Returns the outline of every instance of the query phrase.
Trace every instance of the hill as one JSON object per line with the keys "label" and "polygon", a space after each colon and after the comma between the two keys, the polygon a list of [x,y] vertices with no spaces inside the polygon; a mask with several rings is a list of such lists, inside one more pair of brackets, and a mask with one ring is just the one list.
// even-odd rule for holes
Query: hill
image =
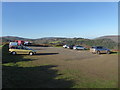
{"label": "hill", "polygon": [[111,48],[116,49],[118,45],[118,43],[117,45],[118,41],[117,36],[105,36],[94,39],[90,39],[78,38],[68,38],[54,37],[49,37],[51,38],[47,37],[45,38],[31,39],[19,37],[7,36],[3,37],[2,38],[2,42],[8,42],[16,40],[32,41],[34,45],[45,44],[52,46],[61,46],[65,44],[70,45],[81,45],[86,47],[97,46],[95,45],[103,46],[109,48]]}
{"label": "hill", "polygon": [[120,39],[120,35],[111,35],[107,36],[104,36],[96,38],[97,39],[110,39],[117,43],[118,43],[118,39]]}
{"label": "hill", "polygon": [[21,40],[33,40],[31,39],[25,38],[13,36],[3,36],[5,37],[1,37],[3,41],[6,40],[4,41],[8,41]]}

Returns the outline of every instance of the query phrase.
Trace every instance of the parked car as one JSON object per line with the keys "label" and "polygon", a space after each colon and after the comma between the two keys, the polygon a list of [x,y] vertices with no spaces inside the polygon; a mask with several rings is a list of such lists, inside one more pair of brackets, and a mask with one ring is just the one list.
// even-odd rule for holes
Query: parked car
{"label": "parked car", "polygon": [[75,50],[85,50],[86,48],[82,46],[77,45],[72,48]]}
{"label": "parked car", "polygon": [[108,49],[102,46],[95,46],[90,48],[90,52],[100,54],[101,53],[105,53],[110,54],[111,53],[110,49]]}
{"label": "parked car", "polygon": [[63,48],[68,48],[70,46],[66,45],[63,45]]}
{"label": "parked car", "polygon": [[66,48],[73,49],[74,45],[70,45]]}
{"label": "parked car", "polygon": [[31,55],[36,54],[36,51],[30,48],[23,46],[14,46],[10,48],[9,49],[9,53],[14,54],[12,55],[19,54],[27,54]]}

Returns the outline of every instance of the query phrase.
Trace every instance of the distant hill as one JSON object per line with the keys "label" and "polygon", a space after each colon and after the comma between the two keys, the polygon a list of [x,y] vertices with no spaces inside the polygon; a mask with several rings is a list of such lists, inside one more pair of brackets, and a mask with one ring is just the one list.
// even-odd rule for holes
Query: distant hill
{"label": "distant hill", "polygon": [[42,39],[46,40],[50,40],[54,39],[52,40],[57,39],[65,39],[67,38],[57,37],[46,37],[33,39],[26,38],[13,36],[2,36],[4,37],[0,37],[1,38],[9,41],[10,40],[14,40],[12,41],[17,40],[44,40]]}
{"label": "distant hill", "polygon": [[104,36],[96,38],[97,39],[110,39],[117,43],[118,43],[118,39],[120,39],[120,35],[111,35],[107,36]]}
{"label": "distant hill", "polygon": [[1,36],[3,43],[4,41],[8,41],[21,40],[34,40],[32,39],[25,38],[13,36],[3,36],[2,38]]}
{"label": "distant hill", "polygon": [[117,48],[118,44],[117,45],[118,41],[118,36],[103,36],[95,39],[91,39],[77,38],[69,38],[55,37],[48,37],[35,39],[31,39],[19,37],[9,36],[3,36],[5,37],[0,37],[2,38],[2,42],[4,43],[16,40],[33,41],[31,42],[35,45],[42,44],[46,44],[51,46],[56,45],[61,46],[65,44],[70,45],[82,45],[88,47],[94,46],[98,45],[96,46],[100,45],[98,46],[103,46],[109,48],[115,48],[113,49]]}

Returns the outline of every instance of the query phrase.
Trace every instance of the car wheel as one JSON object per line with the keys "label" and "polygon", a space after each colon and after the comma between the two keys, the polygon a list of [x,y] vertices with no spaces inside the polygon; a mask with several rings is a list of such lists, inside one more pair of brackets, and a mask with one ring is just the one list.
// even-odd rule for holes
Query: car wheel
{"label": "car wheel", "polygon": [[12,54],[13,55],[15,55],[17,53],[13,51]]}
{"label": "car wheel", "polygon": [[105,52],[108,54],[110,54],[110,51]]}
{"label": "car wheel", "polygon": [[100,51],[97,51],[97,54],[100,54]]}
{"label": "car wheel", "polygon": [[35,53],[31,52],[30,51],[29,55],[33,55]]}

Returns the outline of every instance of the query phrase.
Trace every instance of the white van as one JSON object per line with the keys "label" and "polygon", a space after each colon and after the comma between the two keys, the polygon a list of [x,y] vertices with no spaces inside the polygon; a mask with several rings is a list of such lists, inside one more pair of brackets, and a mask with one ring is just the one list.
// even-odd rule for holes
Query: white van
{"label": "white van", "polygon": [[9,48],[11,48],[13,46],[18,46],[18,43],[16,42],[10,42],[9,44]]}

